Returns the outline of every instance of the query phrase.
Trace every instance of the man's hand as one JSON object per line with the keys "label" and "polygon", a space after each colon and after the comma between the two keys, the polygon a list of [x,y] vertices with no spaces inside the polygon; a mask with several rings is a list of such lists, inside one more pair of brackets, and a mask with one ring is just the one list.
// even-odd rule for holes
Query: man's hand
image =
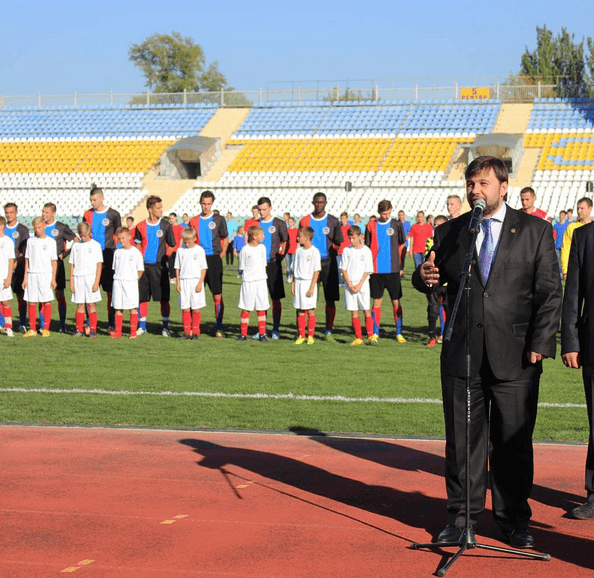
{"label": "man's hand", "polygon": [[534,364],[543,360],[547,358],[548,356],[535,352],[530,351],[527,353],[528,361],[532,364]]}
{"label": "man's hand", "polygon": [[579,369],[581,366],[581,361],[579,352],[569,352],[562,355],[563,362],[567,368]]}
{"label": "man's hand", "polygon": [[439,269],[435,265],[435,252],[431,251],[429,255],[429,259],[421,265],[420,272],[421,278],[425,284],[429,286],[436,285],[439,283]]}

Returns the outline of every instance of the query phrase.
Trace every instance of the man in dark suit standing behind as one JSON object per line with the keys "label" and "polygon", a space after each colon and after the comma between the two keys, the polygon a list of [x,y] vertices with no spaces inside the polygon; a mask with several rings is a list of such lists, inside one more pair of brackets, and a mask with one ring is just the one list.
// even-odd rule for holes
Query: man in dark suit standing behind
{"label": "man in dark suit standing behind", "polygon": [[[508,174],[504,162],[495,157],[481,156],[470,163],[465,174],[468,201],[471,206],[481,198],[486,204],[471,268],[469,319],[470,335],[466,335],[466,292],[463,296],[450,342],[443,345],[441,360],[441,377],[446,436],[446,481],[448,518],[447,525],[438,538],[438,542],[459,541],[465,524],[466,450],[466,339],[470,348],[471,423],[470,430],[470,522],[473,526],[484,508],[487,485],[487,459],[489,463],[494,517],[509,543],[515,548],[530,548],[535,545],[527,527],[532,513],[528,502],[533,482],[533,458],[532,437],[536,416],[542,359],[555,356],[555,337],[559,324],[562,296],[559,271],[550,224],[507,206]],[[468,228],[471,214],[467,213],[436,228],[433,247],[425,263],[419,266],[413,276],[413,284],[417,290],[428,294],[447,282],[449,320],[460,282],[460,276],[472,238]]]}
{"label": "man in dark suit standing behind", "polygon": [[593,429],[594,355],[594,222],[574,230],[571,245],[563,304],[562,327],[562,355],[564,364],[569,368],[582,369],[589,423],[589,440],[586,463],[585,487],[587,494],[586,502],[570,511],[573,517],[581,520],[594,518],[594,438]]}

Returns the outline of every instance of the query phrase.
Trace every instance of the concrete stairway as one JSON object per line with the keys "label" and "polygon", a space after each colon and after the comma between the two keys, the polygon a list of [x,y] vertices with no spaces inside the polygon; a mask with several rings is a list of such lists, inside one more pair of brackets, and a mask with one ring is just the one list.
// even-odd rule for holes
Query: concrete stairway
{"label": "concrete stairway", "polygon": [[537,166],[541,150],[537,148],[526,148],[522,156],[520,166],[516,172],[514,178],[510,179],[509,185],[521,187],[529,186],[532,180],[532,177]]}
{"label": "concrete stairway", "polygon": [[533,104],[503,104],[499,114],[494,128],[493,133],[503,133],[512,134],[525,133],[527,129],[533,106]]}
{"label": "concrete stairway", "polygon": [[219,109],[200,133],[201,136],[214,137],[220,137],[223,151],[222,155],[206,175],[203,176],[201,180],[214,182],[218,181],[239,153],[241,147],[226,148],[226,145],[232,135],[241,125],[249,113],[250,109],[244,108],[232,109]]}
{"label": "concrete stairway", "polygon": [[219,108],[216,113],[205,126],[199,136],[210,137],[221,137],[223,149],[232,134],[239,128],[249,113],[250,109],[246,108]]}

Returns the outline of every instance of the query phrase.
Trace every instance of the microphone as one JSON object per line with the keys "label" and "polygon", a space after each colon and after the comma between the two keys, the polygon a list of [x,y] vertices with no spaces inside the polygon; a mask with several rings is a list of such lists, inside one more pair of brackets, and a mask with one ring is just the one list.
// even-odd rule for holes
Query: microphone
{"label": "microphone", "polygon": [[472,234],[478,233],[480,230],[480,225],[482,218],[484,209],[486,206],[486,202],[481,199],[477,199],[474,203],[472,211],[471,219],[469,225],[469,232]]}

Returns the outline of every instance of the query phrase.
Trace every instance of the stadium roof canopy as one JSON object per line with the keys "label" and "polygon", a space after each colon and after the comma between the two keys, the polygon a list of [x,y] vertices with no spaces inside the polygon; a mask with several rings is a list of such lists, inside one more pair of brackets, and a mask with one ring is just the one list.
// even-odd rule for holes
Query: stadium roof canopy
{"label": "stadium roof canopy", "polygon": [[518,134],[491,133],[491,134],[479,135],[469,147],[471,149],[473,158],[484,155],[491,155],[499,158],[503,158],[512,156],[511,152],[523,139],[523,134]]}

